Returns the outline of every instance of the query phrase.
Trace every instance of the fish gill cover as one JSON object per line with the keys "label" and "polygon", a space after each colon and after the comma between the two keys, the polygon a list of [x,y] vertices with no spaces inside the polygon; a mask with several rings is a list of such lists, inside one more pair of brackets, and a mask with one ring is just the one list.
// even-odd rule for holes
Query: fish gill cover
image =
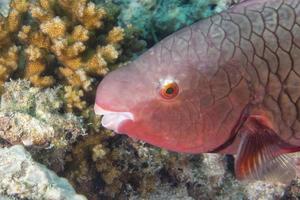
{"label": "fish gill cover", "polygon": [[[210,199],[244,199],[270,199],[282,197],[297,198],[300,183],[296,179],[287,189],[281,185],[258,182],[247,184],[236,181],[232,174],[230,158],[217,155],[188,155],[172,153],[112,133],[100,127],[100,119],[93,114],[93,104],[96,86],[107,72],[120,66],[145,50],[147,41],[149,47],[167,35],[186,25],[225,9],[234,2],[226,0],[196,1],[172,0],[168,1],[154,0],[139,1],[119,0],[106,1],[102,0],[93,1],[85,0],[5,0],[0,2],[0,77],[1,91],[0,116],[0,174],[7,175],[0,182],[0,199],[66,199],[86,199],[76,194],[70,185],[64,179],[60,179],[51,171],[32,160],[32,158],[68,180],[77,192],[84,195],[89,199]],[[40,182],[32,179],[35,172],[44,177]],[[8,168],[2,163],[10,163]],[[18,177],[13,181],[9,177]],[[25,149],[18,145],[24,145]]]}

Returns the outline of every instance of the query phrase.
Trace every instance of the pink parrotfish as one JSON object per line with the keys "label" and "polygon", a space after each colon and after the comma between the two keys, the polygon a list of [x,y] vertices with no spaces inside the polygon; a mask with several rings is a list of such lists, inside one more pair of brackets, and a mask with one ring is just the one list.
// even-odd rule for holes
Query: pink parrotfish
{"label": "pink parrotfish", "polygon": [[107,128],[165,149],[178,152],[193,153],[200,153],[211,152],[235,155],[235,174],[238,179],[256,179],[280,181],[285,181],[294,178],[299,170],[297,163],[289,154],[300,151],[300,0],[245,0],[240,3],[221,13],[200,21],[177,32],[164,39],[132,62],[108,74],[100,83],[97,90],[95,106],[95,113],[103,115],[102,125]]}

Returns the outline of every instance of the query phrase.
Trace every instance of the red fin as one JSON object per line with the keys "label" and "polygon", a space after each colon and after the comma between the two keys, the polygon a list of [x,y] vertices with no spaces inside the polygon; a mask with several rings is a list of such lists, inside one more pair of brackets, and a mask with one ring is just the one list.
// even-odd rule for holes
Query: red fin
{"label": "red fin", "polygon": [[235,172],[238,179],[254,179],[276,181],[287,183],[296,177],[296,168],[294,160],[284,153],[299,151],[299,147],[293,147],[283,141],[271,128],[267,127],[267,123],[261,123],[261,120],[254,117],[250,117],[245,123],[243,127],[239,132],[242,138],[238,151],[235,163]]}

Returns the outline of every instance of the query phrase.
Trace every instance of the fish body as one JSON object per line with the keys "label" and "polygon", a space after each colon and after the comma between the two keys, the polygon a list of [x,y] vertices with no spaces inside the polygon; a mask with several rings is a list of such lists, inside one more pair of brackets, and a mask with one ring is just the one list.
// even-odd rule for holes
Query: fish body
{"label": "fish body", "polygon": [[150,49],[130,64],[108,74],[98,86],[95,107],[96,114],[104,115],[102,123],[105,127],[163,148],[178,152],[197,153],[211,152],[232,154],[236,154],[235,169],[238,178],[272,179],[281,181],[293,177],[297,171],[294,163],[286,153],[300,151],[300,0],[247,0],[237,5],[228,10],[204,20],[200,21],[169,36]]}

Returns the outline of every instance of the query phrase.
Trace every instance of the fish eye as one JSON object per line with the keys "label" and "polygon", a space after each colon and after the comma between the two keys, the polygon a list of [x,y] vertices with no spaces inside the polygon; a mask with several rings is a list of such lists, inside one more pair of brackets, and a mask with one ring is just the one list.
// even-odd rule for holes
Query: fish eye
{"label": "fish eye", "polygon": [[176,82],[171,82],[164,84],[160,89],[160,95],[165,99],[171,99],[177,96],[179,92],[179,88]]}

